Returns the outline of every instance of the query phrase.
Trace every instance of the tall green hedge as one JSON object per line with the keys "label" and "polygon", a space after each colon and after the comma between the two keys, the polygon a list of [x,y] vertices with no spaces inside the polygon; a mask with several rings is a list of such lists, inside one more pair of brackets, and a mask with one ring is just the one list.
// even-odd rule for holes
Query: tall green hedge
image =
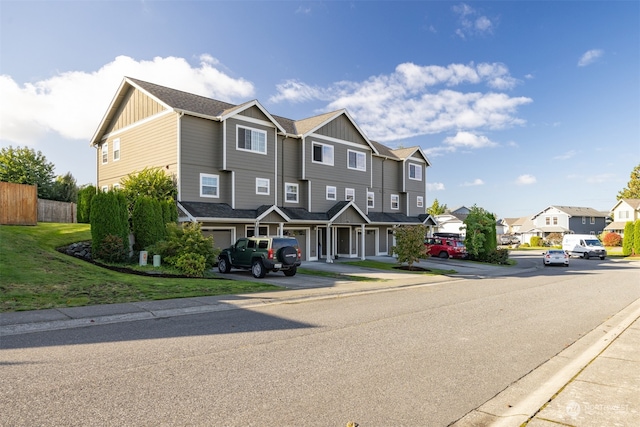
{"label": "tall green hedge", "polygon": [[94,258],[98,258],[101,253],[101,247],[103,243],[108,236],[115,236],[121,239],[128,254],[129,234],[128,212],[126,199],[123,193],[116,190],[112,192],[98,192],[92,199],[90,212],[91,212],[90,218],[92,239],[92,254]]}
{"label": "tall green hedge", "polygon": [[90,215],[92,199],[96,194],[96,189],[93,185],[89,185],[78,190],[77,219],[78,223],[90,223]]}
{"label": "tall green hedge", "polygon": [[622,249],[623,247],[623,256],[629,256],[633,253],[634,239],[634,231],[635,227],[633,222],[630,221],[625,224]]}
{"label": "tall green hedge", "polygon": [[636,220],[634,224],[634,243],[633,248],[636,255],[640,254],[640,220]]}
{"label": "tall green hedge", "polygon": [[135,201],[132,213],[132,227],[135,240],[134,249],[139,250],[143,250],[159,241],[163,239],[165,235],[165,222],[163,218],[163,204],[159,201],[148,196],[138,196]]}
{"label": "tall green hedge", "polygon": [[162,206],[163,218],[163,224],[172,223],[176,223],[178,219],[178,213],[176,201],[171,199],[161,201]]}

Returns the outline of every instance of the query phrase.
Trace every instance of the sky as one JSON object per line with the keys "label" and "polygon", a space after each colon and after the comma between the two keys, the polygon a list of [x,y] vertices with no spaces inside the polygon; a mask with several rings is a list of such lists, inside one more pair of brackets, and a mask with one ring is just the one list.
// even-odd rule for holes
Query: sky
{"label": "sky", "polygon": [[28,147],[41,152],[55,167],[56,176],[70,172],[80,185],[96,182],[96,150],[88,145],[125,75],[235,104],[257,99],[270,113],[296,120],[345,108],[368,138],[394,148],[420,146],[432,165],[427,171],[427,207],[436,199],[451,209],[476,205],[504,218],[535,215],[549,206],[579,206],[608,211],[615,205],[617,193],[628,185],[632,169],[640,163],[640,2],[634,1],[226,1],[0,1],[0,147]]}

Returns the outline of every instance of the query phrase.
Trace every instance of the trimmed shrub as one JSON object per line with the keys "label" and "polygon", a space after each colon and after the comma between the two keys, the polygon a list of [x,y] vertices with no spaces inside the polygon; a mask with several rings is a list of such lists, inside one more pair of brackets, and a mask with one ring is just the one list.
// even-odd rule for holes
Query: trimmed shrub
{"label": "trimmed shrub", "polygon": [[96,187],[89,185],[78,190],[77,217],[78,223],[90,223],[90,215],[92,199],[96,194]]}
{"label": "trimmed shrub", "polygon": [[96,254],[99,259],[101,252],[101,246],[106,237],[109,235],[120,237],[126,249],[128,249],[129,229],[127,205],[124,195],[120,192],[99,192],[92,198],[90,218],[91,222],[92,246],[92,254]]}
{"label": "trimmed shrub", "polygon": [[[172,223],[176,223],[178,219],[178,214],[177,205],[174,199],[167,200],[161,201],[163,217],[163,224]],[[167,228],[163,227],[163,233],[167,234],[166,233],[166,229]]]}
{"label": "trimmed shrub", "polygon": [[545,241],[548,242],[549,246],[555,246],[560,245],[562,244],[563,236],[561,233],[551,233],[546,237]]}
{"label": "trimmed shrub", "polygon": [[622,247],[624,256],[629,256],[633,253],[634,231],[635,228],[633,222],[627,222],[625,225],[623,241]]}
{"label": "trimmed shrub", "polygon": [[541,243],[542,239],[540,236],[532,236],[530,239],[530,245],[533,247],[538,247],[543,245]]}
{"label": "trimmed shrub", "polygon": [[612,232],[608,233],[605,233],[602,239],[604,245],[610,247],[617,246],[621,246],[622,241],[622,237],[619,234]]}
{"label": "trimmed shrub", "polygon": [[396,228],[394,232],[396,239],[396,246],[392,248],[392,253],[397,255],[397,262],[401,264],[406,262],[411,269],[413,263],[417,262],[422,258],[427,257],[426,248],[424,242],[427,229],[425,225],[416,225],[414,226],[405,226]]}
{"label": "trimmed shrub", "polygon": [[634,254],[639,255],[640,253],[640,220],[636,220],[634,224],[634,243],[633,248]]}
{"label": "trimmed shrub", "polygon": [[466,229],[466,235],[464,243],[468,251],[470,259],[482,261],[486,261],[489,254],[497,249],[496,223],[496,219],[495,215],[475,205],[471,209],[464,222]]}
{"label": "trimmed shrub", "polygon": [[161,202],[147,196],[137,197],[135,202],[132,214],[132,227],[135,240],[134,249],[139,251],[148,247],[163,239],[165,235],[165,224],[163,218],[163,211]]}
{"label": "trimmed shrub", "polygon": [[126,258],[127,252],[123,241],[121,237],[109,234],[102,240],[99,251],[96,255],[96,258],[109,262],[116,263],[123,262]]}
{"label": "trimmed shrub", "polygon": [[205,257],[199,254],[193,253],[185,253],[179,256],[178,256],[175,262],[175,267],[183,273],[188,276],[193,277],[202,277],[206,269],[206,264]]}
{"label": "trimmed shrub", "polygon": [[502,248],[498,248],[489,253],[487,257],[487,262],[494,264],[507,264],[509,257],[509,250]]}

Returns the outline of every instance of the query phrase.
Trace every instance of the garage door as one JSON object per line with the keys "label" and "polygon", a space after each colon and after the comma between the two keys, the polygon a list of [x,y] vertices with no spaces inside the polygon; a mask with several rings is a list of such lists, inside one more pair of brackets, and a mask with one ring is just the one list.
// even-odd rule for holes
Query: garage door
{"label": "garage door", "polygon": [[231,230],[202,230],[203,236],[207,237],[212,236],[214,241],[213,247],[222,249],[229,247],[233,243],[231,240]]}

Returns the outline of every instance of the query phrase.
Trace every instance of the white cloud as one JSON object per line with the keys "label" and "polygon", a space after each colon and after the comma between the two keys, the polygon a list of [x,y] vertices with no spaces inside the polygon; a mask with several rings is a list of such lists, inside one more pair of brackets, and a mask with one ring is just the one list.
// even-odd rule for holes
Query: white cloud
{"label": "white cloud", "polygon": [[563,154],[553,157],[553,159],[558,160],[565,160],[569,159],[573,157],[577,154],[577,151],[573,150],[571,150]]}
{"label": "white cloud", "polygon": [[453,12],[458,15],[458,21],[459,27],[455,29],[455,34],[465,40],[467,36],[471,36],[487,34],[492,34],[496,23],[486,16],[480,14],[473,8],[467,4],[462,3],[452,7]]}
{"label": "white cloud", "polygon": [[433,182],[435,183],[427,183],[426,188],[427,186],[427,191],[441,191],[445,190],[445,187],[443,183],[437,183]]}
{"label": "white cloud", "polygon": [[286,101],[293,103],[319,100],[328,103],[324,111],[347,109],[369,137],[384,142],[410,138],[415,136],[462,130],[485,129],[500,129],[525,124],[524,120],[515,116],[517,108],[533,101],[528,97],[511,97],[506,94],[492,91],[484,92],[463,92],[450,89],[456,86],[475,84],[484,84],[493,89],[501,90],[511,88],[517,84],[517,80],[511,76],[507,67],[501,63],[461,64],[451,64],[447,66],[422,66],[411,63],[402,63],[390,74],[373,76],[362,82],[341,81],[326,87],[312,86],[296,80],[289,80],[277,86],[277,93],[268,100],[274,103]]}
{"label": "white cloud", "polygon": [[516,181],[517,186],[518,185],[530,185],[536,183],[537,180],[536,180],[535,176],[527,174],[526,174],[519,176]]}
{"label": "white cloud", "polygon": [[579,61],[577,65],[580,67],[583,67],[588,65],[594,62],[604,54],[604,51],[600,49],[592,49],[583,54]]}
{"label": "white cloud", "polygon": [[478,178],[479,179],[476,179],[472,182],[466,182],[461,185],[467,187],[470,186],[479,186],[484,185],[484,181],[483,180]]}
{"label": "white cloud", "polygon": [[497,146],[498,144],[490,140],[485,136],[462,131],[463,132],[459,132],[454,136],[445,138],[444,143],[451,146],[457,147],[476,148],[480,148]]}
{"label": "white cloud", "polygon": [[18,144],[32,144],[44,135],[51,132],[70,139],[89,140],[97,127],[124,75],[197,94],[224,100],[245,99],[255,94],[253,84],[245,80],[231,77],[218,69],[218,61],[209,55],[201,55],[198,65],[193,66],[182,58],[170,57],[139,61],[126,56],[119,56],[95,72],[70,71],[58,74],[46,80],[18,85],[11,77],[4,75],[0,76],[0,124],[1,139]]}

